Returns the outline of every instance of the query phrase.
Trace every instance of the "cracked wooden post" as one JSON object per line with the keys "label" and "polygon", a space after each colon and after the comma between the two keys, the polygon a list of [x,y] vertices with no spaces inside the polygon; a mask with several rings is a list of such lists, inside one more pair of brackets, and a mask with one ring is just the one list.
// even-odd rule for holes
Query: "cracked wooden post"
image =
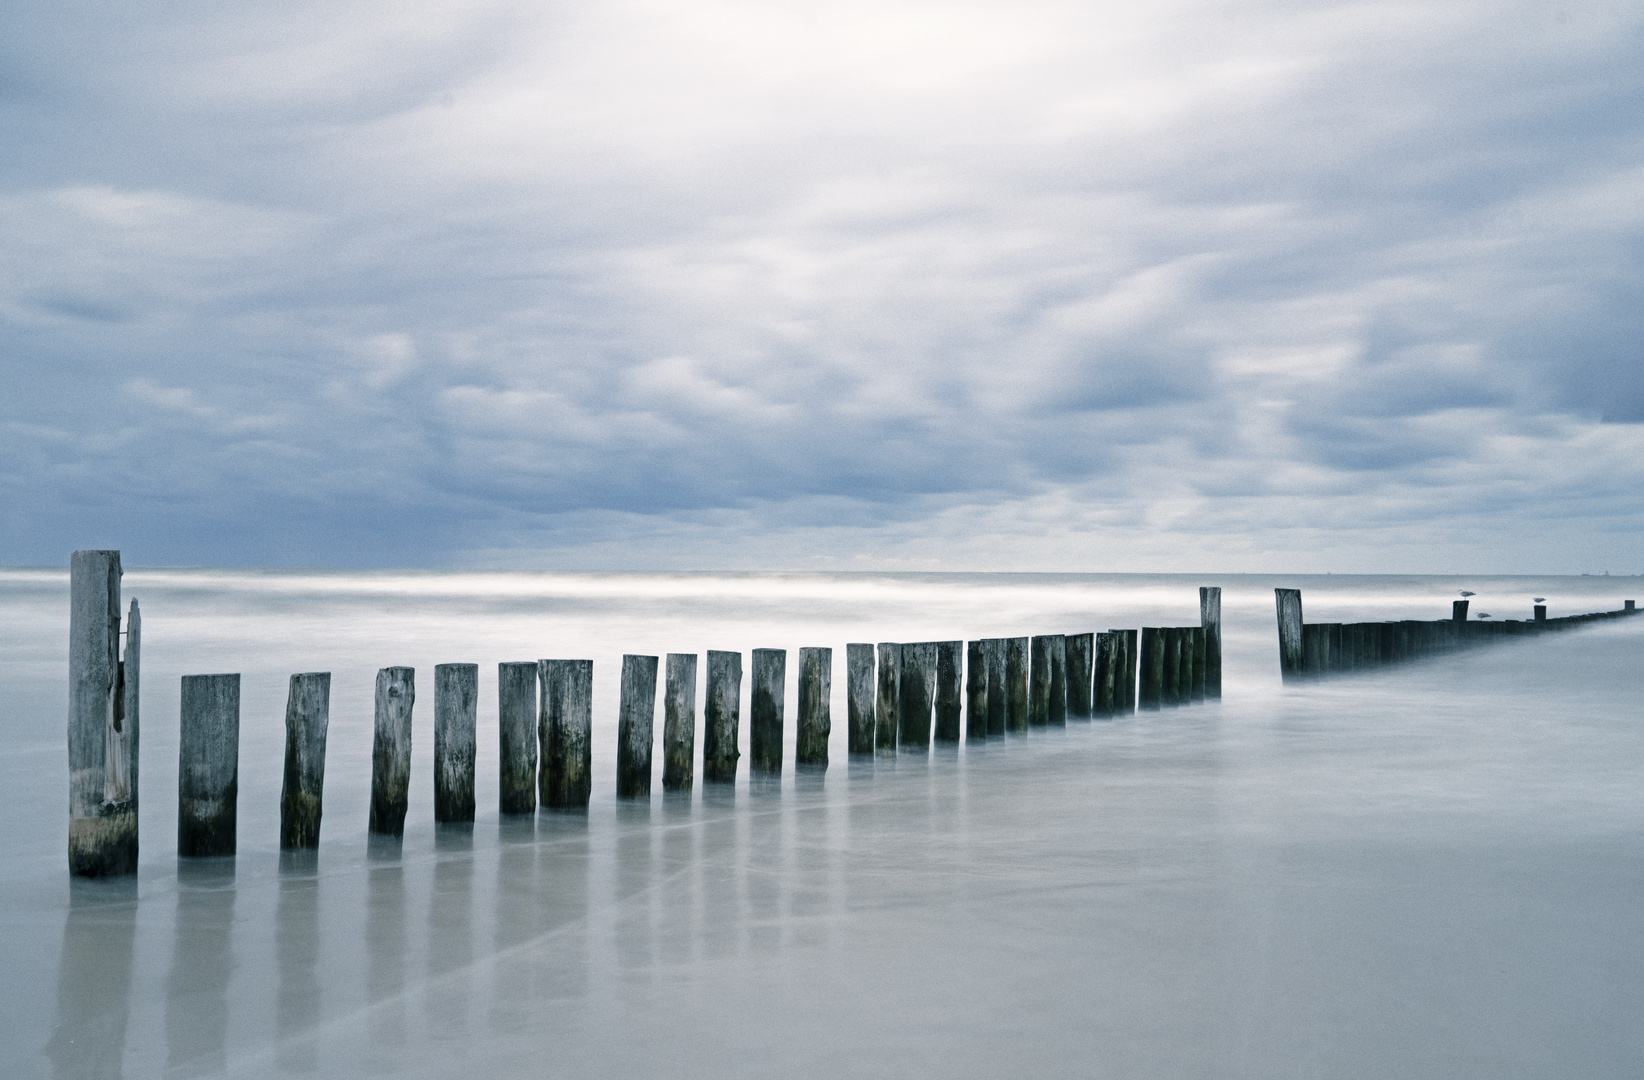
{"label": "cracked wooden post", "polygon": [[1221,697],[1222,661],[1221,618],[1221,587],[1200,587],[1200,599],[1201,623],[1205,636],[1204,664],[1205,668],[1204,686],[1205,698],[1218,701]]}
{"label": "cracked wooden post", "polygon": [[1279,639],[1281,678],[1285,682],[1302,679],[1304,659],[1302,635],[1303,616],[1300,590],[1277,588],[1275,594]]}
{"label": "cracked wooden post", "polygon": [[802,647],[799,652],[798,695],[798,714],[796,724],[796,765],[826,768],[829,762],[829,739],[831,732],[831,647]]}
{"label": "cracked wooden post", "polygon": [[663,786],[665,791],[689,791],[693,788],[696,716],[695,698],[698,655],[669,653],[666,658],[665,679],[665,714],[663,740],[664,763]]}
{"label": "cracked wooden post", "polygon": [[753,649],[751,661],[750,725],[750,772],[778,776],[782,772],[786,651],[781,649]]}
{"label": "cracked wooden post", "polygon": [[435,666],[434,750],[434,798],[436,823],[472,823],[475,817],[478,672],[478,664],[440,664]]}
{"label": "cracked wooden post", "polygon": [[945,641],[935,643],[936,659],[935,667],[934,738],[937,743],[958,743],[961,737],[962,708],[963,641]]}
{"label": "cracked wooden post", "polygon": [[178,855],[184,857],[233,856],[236,852],[237,771],[240,721],[240,674],[214,674],[181,677],[178,790]]}
{"label": "cracked wooden post", "polygon": [[503,814],[534,814],[537,804],[538,741],[537,725],[538,711],[537,681],[539,664],[535,661],[498,663],[499,762],[499,811]]}
{"label": "cracked wooden post", "polygon": [[703,776],[705,783],[735,783],[740,753],[738,749],[742,668],[740,652],[710,650],[707,654],[707,680],[704,713],[704,749]]}
{"label": "cracked wooden post", "polygon": [[1030,639],[1026,637],[1005,638],[1006,730],[1011,733],[1025,733],[1029,728],[1030,672]]}
{"label": "cracked wooden post", "polygon": [[655,703],[658,671],[658,656],[624,655],[622,661],[619,707],[616,790],[617,798],[648,799],[650,795],[654,738]]}
{"label": "cracked wooden post", "polygon": [[1165,662],[1165,650],[1160,627],[1142,627],[1141,632],[1140,683],[1138,697],[1139,708],[1144,711],[1155,711],[1161,708],[1163,691]]}
{"label": "cracked wooden post", "polygon": [[846,649],[847,670],[848,754],[871,754],[874,749],[875,707],[875,649],[872,643],[848,643]]}
{"label": "cracked wooden post", "polygon": [[389,667],[378,670],[375,684],[371,795],[369,808],[368,831],[374,834],[402,837],[408,804],[413,727],[414,685],[414,669],[409,667]]}
{"label": "cracked wooden post", "polygon": [[903,748],[927,750],[930,745],[934,674],[936,659],[934,643],[909,643],[901,646],[901,668],[899,678],[899,695],[897,741],[899,753]]}
{"label": "cracked wooden post", "polygon": [[539,723],[540,757],[543,765],[539,790],[539,803],[543,808],[564,809],[587,809],[591,793],[592,660],[546,659],[539,661],[539,684],[541,692],[541,710]]}
{"label": "cracked wooden post", "polygon": [[1090,720],[1094,715],[1093,698],[1095,635],[1090,633],[1065,636],[1066,665],[1066,718],[1077,720]]}
{"label": "cracked wooden post", "polygon": [[326,745],[329,717],[330,672],[291,674],[288,691],[284,771],[281,800],[281,850],[318,849],[322,813]]}
{"label": "cracked wooden post", "polygon": [[1004,639],[995,638],[983,640],[983,651],[987,672],[987,713],[986,730],[989,738],[1001,737],[1005,734],[1007,710],[1006,643]]}
{"label": "cracked wooden post", "polygon": [[965,736],[967,741],[987,739],[988,687],[988,668],[985,656],[985,642],[977,640],[967,643],[965,687]]}
{"label": "cracked wooden post", "polygon": [[121,562],[118,550],[75,551],[71,557],[70,682],[67,736],[70,777],[68,863],[72,875],[94,877],[136,873],[138,853],[137,808],[137,666],[139,619],[136,604],[132,606],[125,663],[120,660]]}
{"label": "cracked wooden post", "polygon": [[899,722],[901,688],[900,684],[903,644],[891,642],[879,642],[877,646],[877,663],[875,709],[875,749],[877,753],[891,755],[896,753]]}

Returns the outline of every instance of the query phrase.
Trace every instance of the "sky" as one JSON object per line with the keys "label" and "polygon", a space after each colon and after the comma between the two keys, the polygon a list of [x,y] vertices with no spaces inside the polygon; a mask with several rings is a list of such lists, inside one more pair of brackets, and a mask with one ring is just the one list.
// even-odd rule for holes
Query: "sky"
{"label": "sky", "polygon": [[117,3],[0,3],[0,565],[62,565],[73,548],[120,547],[128,565],[498,568],[1538,573],[1644,573],[1644,8],[1633,2],[1135,3],[671,2]]}

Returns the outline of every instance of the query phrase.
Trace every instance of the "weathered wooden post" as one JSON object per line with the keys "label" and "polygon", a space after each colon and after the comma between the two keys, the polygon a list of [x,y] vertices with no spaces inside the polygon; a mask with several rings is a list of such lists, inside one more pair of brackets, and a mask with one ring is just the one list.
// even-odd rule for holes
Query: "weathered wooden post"
{"label": "weathered wooden post", "polygon": [[1468,614],[1470,601],[1466,599],[1452,601],[1452,621],[1465,623],[1468,619]]}
{"label": "weathered wooden post", "polygon": [[1006,730],[1010,733],[1025,733],[1029,727],[1030,669],[1030,639],[1026,637],[1005,638]]}
{"label": "weathered wooden post", "polygon": [[848,754],[871,754],[874,749],[875,709],[875,649],[872,643],[848,643],[846,647],[848,728],[847,739]]}
{"label": "weathered wooden post", "polygon": [[1191,672],[1188,695],[1190,701],[1196,703],[1204,702],[1207,696],[1206,675],[1204,658],[1206,647],[1206,635],[1203,626],[1186,628],[1187,642],[1186,652],[1191,661]]}
{"label": "weathered wooden post", "polygon": [[1275,589],[1282,681],[1289,681],[1302,678],[1304,670],[1302,634],[1303,620],[1301,594],[1298,589]]}
{"label": "weathered wooden post", "polygon": [[369,809],[368,832],[401,838],[408,805],[414,699],[414,669],[409,667],[389,667],[379,670],[375,684],[371,798]]}
{"label": "weathered wooden post", "polygon": [[330,672],[291,674],[288,692],[284,770],[281,801],[281,850],[318,849],[322,813],[326,742],[329,718]]}
{"label": "weathered wooden post", "polygon": [[740,693],[742,673],[742,658],[739,652],[709,650],[707,654],[707,681],[704,712],[704,753],[703,770],[705,783],[735,783],[739,754]]}
{"label": "weathered wooden post", "polygon": [[1006,729],[1008,688],[1006,674],[1006,643],[1004,639],[995,638],[983,640],[983,651],[987,674],[987,735],[991,738],[1004,736]]}
{"label": "weathered wooden post", "polygon": [[1181,635],[1179,628],[1169,627],[1161,627],[1159,631],[1163,653],[1163,664],[1160,701],[1163,706],[1174,707],[1182,705],[1181,688],[1181,678],[1182,658]]}
{"label": "weathered wooden post", "polygon": [[1114,712],[1114,693],[1116,685],[1113,669],[1116,653],[1113,631],[1096,633],[1093,652],[1092,717],[1103,719],[1111,718]]}
{"label": "weathered wooden post", "polygon": [[665,681],[664,762],[663,785],[665,791],[689,791],[693,788],[696,715],[695,710],[695,693],[698,655],[669,653],[666,658]]}
{"label": "weathered wooden post", "polygon": [[1635,600],[1629,599],[1624,600],[1624,604],[1623,611],[1633,612],[1636,611]]}
{"label": "weathered wooden post", "polygon": [[587,809],[591,794],[592,660],[546,659],[539,661],[539,683],[542,697],[539,730],[542,767],[538,804],[545,808],[564,809]]}
{"label": "weathered wooden post", "polygon": [[1201,625],[1205,634],[1204,667],[1205,671],[1205,698],[1219,701],[1221,695],[1222,644],[1221,637],[1221,587],[1200,587]]}
{"label": "weathered wooden post", "polygon": [[475,817],[478,672],[478,664],[443,664],[435,666],[434,764],[435,821],[449,823],[472,823]]}
{"label": "weathered wooden post", "polygon": [[1067,718],[1067,680],[1066,639],[1064,634],[1049,635],[1050,689],[1047,723],[1052,726],[1065,726]]}
{"label": "weathered wooden post", "polygon": [[1547,609],[1545,604],[1539,604],[1533,606],[1533,615],[1534,621],[1539,623],[1547,621]]}
{"label": "weathered wooden post", "polygon": [[1051,673],[1050,640],[1048,636],[1039,635],[1031,637],[1028,712],[1028,726],[1033,727],[1047,727],[1050,709],[1052,677]]}
{"label": "weathered wooden post", "polygon": [[538,662],[499,662],[498,671],[499,760],[499,811],[503,814],[526,814],[535,812],[537,804],[538,744]]}
{"label": "weathered wooden post", "polygon": [[935,672],[936,678],[934,709],[935,727],[934,738],[937,743],[958,743],[961,734],[962,702],[963,641],[945,641],[933,644],[936,654]]}
{"label": "weathered wooden post", "polygon": [[785,670],[786,651],[778,649],[754,649],[752,653],[752,678],[750,704],[750,738],[751,772],[780,776],[782,768],[783,746]]}
{"label": "weathered wooden post", "polygon": [[965,736],[967,741],[987,739],[987,703],[988,697],[987,664],[985,656],[985,643],[979,639],[967,642],[965,686]]}
{"label": "weathered wooden post", "polygon": [[138,854],[138,663],[140,652],[140,617],[135,600],[131,606],[125,660],[120,659],[121,562],[118,550],[75,551],[71,557],[70,684],[67,735],[70,777],[68,862],[72,875],[94,877],[136,873]]}
{"label": "weathered wooden post", "polygon": [[1141,627],[1140,684],[1138,698],[1139,709],[1146,711],[1158,711],[1162,705],[1166,661],[1164,644],[1161,628],[1151,627]]}
{"label": "weathered wooden post", "polygon": [[178,855],[188,857],[230,856],[236,854],[237,771],[240,716],[240,674],[182,676],[179,744]]}
{"label": "weathered wooden post", "polygon": [[878,660],[875,727],[875,746],[879,753],[896,754],[901,702],[901,676],[903,645],[899,643],[883,642],[878,644]]}
{"label": "weathered wooden post", "polygon": [[1122,631],[1125,651],[1124,658],[1124,700],[1123,711],[1131,714],[1138,710],[1138,687],[1141,652],[1139,644],[1140,630],[1133,628]]}
{"label": "weathered wooden post", "polygon": [[796,738],[796,765],[826,767],[829,762],[829,739],[831,732],[831,647],[807,647],[799,649],[798,710]]}
{"label": "weathered wooden post", "polygon": [[1090,633],[1065,636],[1066,676],[1066,715],[1068,719],[1089,720],[1093,714],[1093,695],[1095,635]]}
{"label": "weathered wooden post", "polygon": [[1323,674],[1325,659],[1327,652],[1327,631],[1322,624],[1304,624],[1302,630],[1303,662],[1303,673],[1310,677],[1317,678]]}
{"label": "weathered wooden post", "polygon": [[904,643],[901,652],[900,693],[897,741],[899,753],[903,748],[925,750],[930,746],[931,723],[936,656],[934,643]]}
{"label": "weathered wooden post", "polygon": [[651,785],[655,706],[659,657],[624,654],[620,687],[616,785],[618,798],[649,799]]}

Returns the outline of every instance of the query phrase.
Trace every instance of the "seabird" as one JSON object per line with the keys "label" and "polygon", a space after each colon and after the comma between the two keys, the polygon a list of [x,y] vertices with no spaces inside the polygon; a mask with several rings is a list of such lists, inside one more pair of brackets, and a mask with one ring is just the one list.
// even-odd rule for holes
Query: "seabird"
{"label": "seabird", "polygon": [[1462,590],[1459,595],[1463,597],[1471,597],[1475,595],[1474,592]]}

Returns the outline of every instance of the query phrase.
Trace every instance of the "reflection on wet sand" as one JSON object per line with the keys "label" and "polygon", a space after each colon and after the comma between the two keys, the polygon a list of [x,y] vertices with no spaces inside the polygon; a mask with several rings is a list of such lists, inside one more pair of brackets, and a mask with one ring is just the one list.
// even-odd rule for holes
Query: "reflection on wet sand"
{"label": "reflection on wet sand", "polygon": [[70,881],[70,904],[64,927],[59,971],[55,1028],[45,1050],[55,1076],[64,1080],[98,1080],[121,1077],[125,1048],[137,901],[136,879],[128,878],[110,881],[77,878]]}
{"label": "reflection on wet sand", "polygon": [[433,894],[429,907],[427,937],[429,990],[424,1003],[425,1027],[438,1038],[457,1039],[467,1032],[470,1003],[474,989],[471,966],[474,959],[473,922],[473,894],[474,860],[473,827],[470,823],[437,824],[435,842],[437,858],[433,874]]}
{"label": "reflection on wet sand", "polygon": [[234,966],[233,933],[236,876],[233,858],[179,859],[177,871],[178,885],[171,965],[166,984],[165,1023],[168,1074],[187,1077],[217,1074],[225,1068],[228,1013],[227,989]]}
{"label": "reflection on wet sand", "polygon": [[313,1073],[318,1069],[318,1058],[315,1029],[320,1019],[321,993],[316,970],[319,950],[317,857],[313,851],[281,852],[279,890],[275,913],[275,945],[277,958],[276,1027],[278,1039],[275,1064],[283,1072]]}
{"label": "reflection on wet sand", "polygon": [[397,851],[378,849],[372,852],[373,861],[367,872],[365,937],[367,960],[367,1001],[370,1006],[370,1034],[373,1050],[380,1054],[393,1055],[403,1048],[406,1036],[404,992],[405,986],[406,953],[408,946],[405,913],[405,873]]}

